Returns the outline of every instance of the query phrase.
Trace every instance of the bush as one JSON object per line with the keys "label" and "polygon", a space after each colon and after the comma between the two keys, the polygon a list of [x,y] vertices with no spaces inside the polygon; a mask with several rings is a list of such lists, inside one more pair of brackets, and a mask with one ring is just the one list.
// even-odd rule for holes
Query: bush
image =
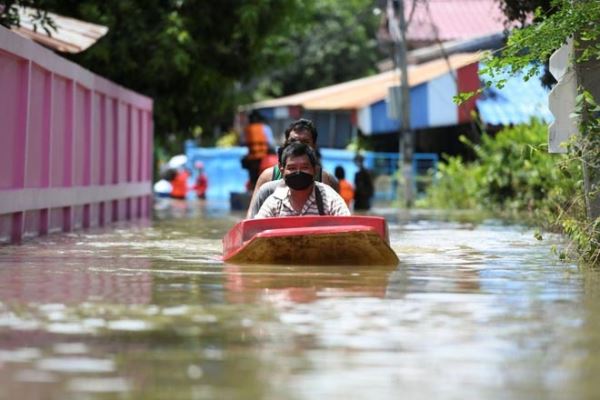
{"label": "bush", "polygon": [[499,216],[517,218],[546,229],[564,232],[571,240],[570,250],[582,260],[593,264],[598,261],[600,250],[599,237],[600,221],[588,221],[585,212],[581,160],[577,156],[551,154],[547,153],[547,125],[535,121],[530,124],[506,128],[494,136],[483,134],[480,144],[473,144],[461,136],[461,140],[471,146],[476,155],[476,161],[466,164],[461,157],[445,157],[436,176],[436,183],[429,188],[424,199],[420,201],[419,206],[446,209],[466,209],[487,211]]}
{"label": "bush", "polygon": [[564,168],[565,156],[546,153],[547,126],[533,121],[530,125],[521,125],[505,129],[494,136],[483,134],[480,144],[473,144],[461,136],[462,141],[472,147],[477,157],[476,162],[464,163],[461,157],[446,157],[439,170],[435,184],[428,191],[424,204],[438,208],[478,208],[503,213],[526,213],[534,217],[543,208],[551,208],[563,203],[577,192],[577,176],[581,175],[580,168]]}

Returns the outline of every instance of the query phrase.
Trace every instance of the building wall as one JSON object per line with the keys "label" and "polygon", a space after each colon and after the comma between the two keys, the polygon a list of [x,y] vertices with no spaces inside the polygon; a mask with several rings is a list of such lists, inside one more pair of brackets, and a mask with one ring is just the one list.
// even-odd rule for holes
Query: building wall
{"label": "building wall", "polygon": [[351,112],[341,110],[329,111],[305,110],[303,117],[312,120],[316,127],[319,135],[317,143],[319,147],[338,148],[344,148],[349,144],[353,137],[353,127],[351,121]]}

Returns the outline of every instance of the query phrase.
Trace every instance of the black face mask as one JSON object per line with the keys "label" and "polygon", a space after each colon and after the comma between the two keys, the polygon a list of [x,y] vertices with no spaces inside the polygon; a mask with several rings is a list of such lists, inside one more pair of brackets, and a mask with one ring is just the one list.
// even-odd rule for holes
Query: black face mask
{"label": "black face mask", "polygon": [[285,175],[284,179],[287,186],[294,190],[302,190],[306,189],[313,183],[314,179],[313,175],[307,173],[302,171],[298,171]]}

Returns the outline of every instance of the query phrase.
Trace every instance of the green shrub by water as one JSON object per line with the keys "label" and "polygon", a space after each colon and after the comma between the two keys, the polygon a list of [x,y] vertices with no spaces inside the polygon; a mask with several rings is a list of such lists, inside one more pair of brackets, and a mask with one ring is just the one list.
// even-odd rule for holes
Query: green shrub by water
{"label": "green shrub by water", "polygon": [[484,134],[479,145],[460,139],[471,146],[476,156],[476,161],[466,162],[459,156],[446,158],[440,165],[435,184],[430,187],[424,199],[419,202],[420,206],[443,209],[466,209],[490,212],[498,216],[517,219],[545,229],[564,232],[572,239],[572,245],[569,250],[582,260],[597,263],[600,250],[598,243],[600,224],[586,221],[581,162],[573,156],[547,153],[547,125],[535,121],[528,125],[522,125],[504,129],[494,136]]}

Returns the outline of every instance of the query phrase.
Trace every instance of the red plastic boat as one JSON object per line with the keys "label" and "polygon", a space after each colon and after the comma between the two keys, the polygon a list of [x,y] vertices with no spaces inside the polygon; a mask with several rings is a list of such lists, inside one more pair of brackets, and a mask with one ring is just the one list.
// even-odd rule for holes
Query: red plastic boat
{"label": "red plastic boat", "polygon": [[334,265],[398,265],[399,259],[389,245],[389,238],[385,218],[370,216],[301,216],[243,220],[235,225],[223,238],[223,261],[234,263]]}

